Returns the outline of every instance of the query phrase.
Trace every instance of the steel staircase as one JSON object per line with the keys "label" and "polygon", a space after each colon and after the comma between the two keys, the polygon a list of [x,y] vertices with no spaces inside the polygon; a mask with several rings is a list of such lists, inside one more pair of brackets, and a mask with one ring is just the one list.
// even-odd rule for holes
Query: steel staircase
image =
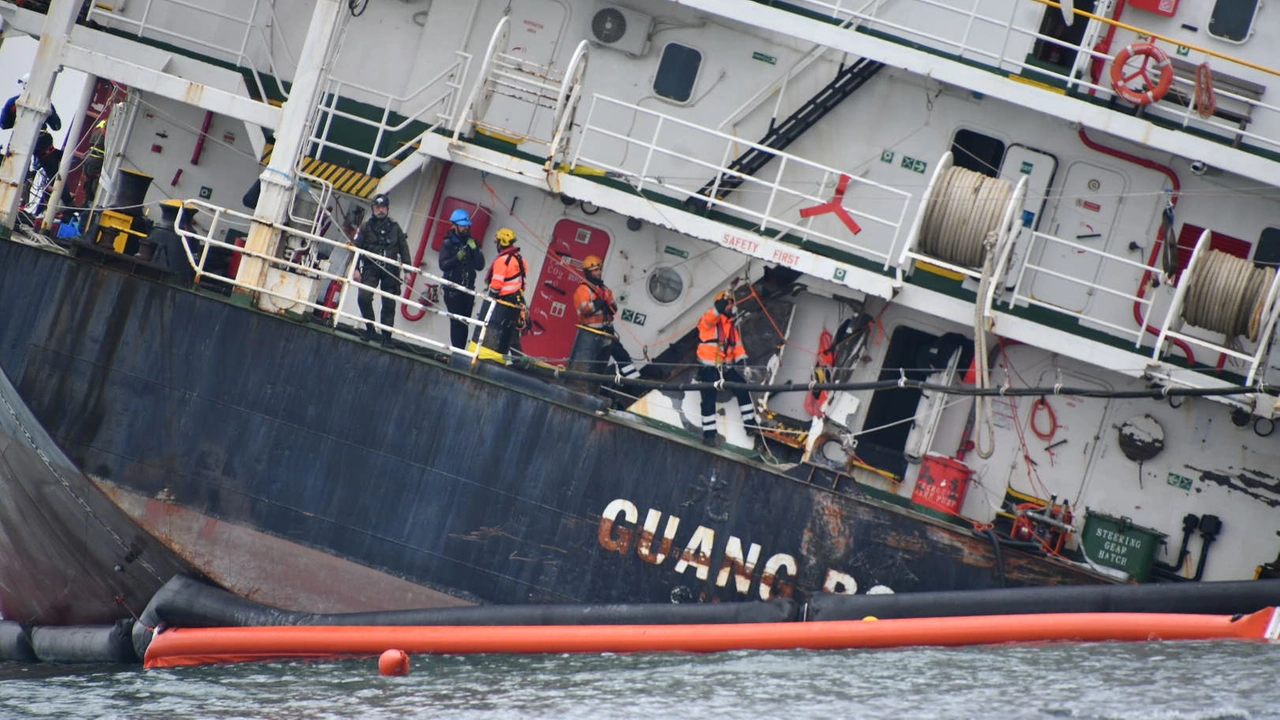
{"label": "steel staircase", "polygon": [[[775,150],[784,150],[882,69],[885,64],[864,57],[849,65],[842,67],[833,80],[788,117],[779,123],[773,123],[759,144]],[[723,199],[744,182],[744,176],[753,176],[776,156],[772,152],[753,147],[734,160],[728,167],[728,171],[707,182],[697,193],[702,197],[711,197],[713,193],[717,200]],[[699,197],[691,198],[689,203],[703,209],[708,204]]]}

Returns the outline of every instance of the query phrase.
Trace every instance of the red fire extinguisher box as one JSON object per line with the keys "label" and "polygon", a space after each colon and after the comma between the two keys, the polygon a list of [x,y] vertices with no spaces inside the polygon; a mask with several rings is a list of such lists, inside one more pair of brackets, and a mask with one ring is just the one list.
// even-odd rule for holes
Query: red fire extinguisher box
{"label": "red fire extinguisher box", "polygon": [[1180,0],[1130,0],[1129,7],[1151,12],[1168,17],[1175,16],[1177,9]]}
{"label": "red fire extinguisher box", "polygon": [[972,470],[962,462],[945,456],[929,454],[923,458],[912,497],[913,503],[951,515],[959,515],[972,475]]}

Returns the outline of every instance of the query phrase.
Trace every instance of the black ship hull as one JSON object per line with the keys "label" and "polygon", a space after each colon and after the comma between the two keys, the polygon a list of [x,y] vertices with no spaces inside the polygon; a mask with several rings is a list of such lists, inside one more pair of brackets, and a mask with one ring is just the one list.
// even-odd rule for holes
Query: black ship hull
{"label": "black ship hull", "polygon": [[[828,487],[555,400],[557,388],[530,381],[518,388],[402,352],[390,352],[317,327],[247,309],[226,300],[13,243],[0,243],[0,299],[7,317],[0,331],[0,362],[33,413],[67,457],[97,483],[98,501],[115,507],[201,572],[236,593],[285,608],[324,612],[490,603],[727,601],[884,587],[903,592],[1104,581],[1067,563],[992,546],[990,538],[867,496],[850,483]],[[59,528],[10,511],[2,528],[11,545],[46,543]],[[47,589],[5,567],[0,610],[27,603]],[[114,559],[86,554],[82,561],[114,565]]]}

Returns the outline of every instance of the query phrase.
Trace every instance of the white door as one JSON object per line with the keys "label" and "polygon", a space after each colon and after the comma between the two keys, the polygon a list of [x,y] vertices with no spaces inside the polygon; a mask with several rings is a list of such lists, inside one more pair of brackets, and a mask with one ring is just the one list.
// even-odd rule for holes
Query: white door
{"label": "white door", "polygon": [[[1073,313],[1082,313],[1089,304],[1101,259],[1095,252],[1106,249],[1126,187],[1126,178],[1117,172],[1084,162],[1074,162],[1068,167],[1058,193],[1051,220],[1041,225],[1040,231],[1057,237],[1074,245],[1038,240],[1029,262],[1041,269],[1027,274],[1031,281],[1030,295],[1035,299]],[[1050,274],[1044,270],[1068,276],[1069,279]]]}
{"label": "white door", "polygon": [[[1057,172],[1058,162],[1055,156],[1018,144],[1008,146],[1000,170],[999,177],[1016,185],[1024,175],[1028,177],[1027,193],[1022,212],[1022,225],[1031,230],[1039,229],[1050,187]],[[1011,287],[1019,275],[1031,237],[1030,233],[1025,233],[1020,243],[1013,249],[1006,275],[1006,284]]]}

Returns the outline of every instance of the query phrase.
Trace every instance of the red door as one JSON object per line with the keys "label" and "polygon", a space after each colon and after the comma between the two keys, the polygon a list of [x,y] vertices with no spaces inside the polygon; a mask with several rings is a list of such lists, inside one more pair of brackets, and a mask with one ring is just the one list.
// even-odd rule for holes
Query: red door
{"label": "red door", "polygon": [[522,347],[527,354],[558,364],[566,362],[570,353],[576,332],[577,316],[572,303],[573,292],[582,281],[582,265],[585,258],[591,254],[606,259],[610,241],[609,235],[605,231],[563,218],[554,228],[548,252],[536,284],[532,286],[532,296],[529,300],[530,331],[522,337]]}

